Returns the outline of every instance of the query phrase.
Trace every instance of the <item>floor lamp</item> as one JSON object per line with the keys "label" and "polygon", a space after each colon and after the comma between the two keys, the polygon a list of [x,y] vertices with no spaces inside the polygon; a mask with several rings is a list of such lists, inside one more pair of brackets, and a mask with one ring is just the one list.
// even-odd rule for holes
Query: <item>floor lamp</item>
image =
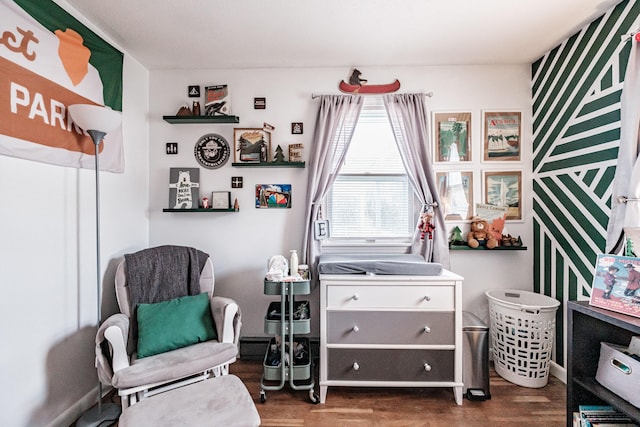
{"label": "floor lamp", "polygon": [[[84,104],[75,104],[68,107],[70,115],[74,123],[89,134],[95,146],[95,185],[96,203],[95,207],[96,225],[96,285],[97,307],[97,328],[101,323],[101,274],[100,251],[100,196],[99,173],[99,144],[107,133],[116,129],[121,124],[121,113],[103,106]],[[111,425],[118,419],[122,409],[117,405],[112,403],[102,404],[102,383],[98,380],[98,405],[93,407],[82,415],[75,425],[79,427],[94,427]]]}

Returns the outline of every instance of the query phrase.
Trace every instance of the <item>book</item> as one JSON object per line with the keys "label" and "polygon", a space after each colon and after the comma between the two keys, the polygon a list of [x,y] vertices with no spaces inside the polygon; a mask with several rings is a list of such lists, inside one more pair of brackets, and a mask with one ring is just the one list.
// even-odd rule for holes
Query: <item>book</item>
{"label": "book", "polygon": [[599,254],[597,258],[590,297],[590,305],[633,316],[640,317],[640,258],[606,254]]}
{"label": "book", "polygon": [[170,168],[169,187],[169,209],[194,209],[199,208],[199,168]]}
{"label": "book", "polygon": [[636,425],[631,418],[608,405],[579,405],[579,412],[580,426],[585,427],[623,426],[628,427]]}
{"label": "book", "polygon": [[210,116],[231,115],[231,103],[228,85],[205,86],[205,100],[204,109],[205,115]]}

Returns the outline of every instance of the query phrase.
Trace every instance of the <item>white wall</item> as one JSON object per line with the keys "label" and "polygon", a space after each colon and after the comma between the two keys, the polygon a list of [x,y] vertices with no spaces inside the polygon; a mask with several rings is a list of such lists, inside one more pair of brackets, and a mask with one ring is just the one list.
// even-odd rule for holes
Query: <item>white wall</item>
{"label": "white wall", "polygon": [[[95,403],[97,379],[94,363],[94,342],[96,318],[95,172],[49,165],[0,155],[0,237],[0,281],[3,293],[0,303],[0,377],[3,385],[0,389],[0,399],[3,409],[0,413],[0,426],[18,426],[68,425],[84,408],[77,405],[89,392]],[[124,60],[123,132],[126,164],[124,174],[101,173],[101,268],[105,283],[106,301],[103,312],[113,312],[115,297],[113,291],[114,260],[124,254],[147,246],[148,238],[147,204],[148,196],[148,127],[146,121],[148,106],[148,73],[141,65],[130,58]]]}
{"label": "white wall", "polygon": [[[150,82],[150,245],[179,244],[196,246],[212,255],[215,267],[217,293],[237,300],[243,312],[243,336],[263,336],[263,318],[270,298],[263,295],[263,279],[268,258],[277,254],[287,255],[290,249],[301,249],[307,169],[263,168],[233,168],[230,163],[216,170],[201,168],[201,195],[216,190],[232,191],[232,199],[237,198],[240,205],[239,213],[163,213],[162,209],[168,207],[168,176],[170,167],[199,167],[193,153],[197,139],[208,132],[224,136],[233,148],[233,127],[261,127],[265,121],[277,127],[272,137],[272,148],[300,142],[305,144],[305,159],[311,144],[318,103],[311,99],[311,94],[337,93],[337,83],[348,76],[348,69],[320,68],[311,69],[197,70],[152,71]],[[367,68],[362,70],[369,82],[382,83],[398,78],[404,92],[434,92],[428,103],[429,110],[448,111],[472,111],[472,137],[477,161],[473,164],[476,202],[481,196],[481,170],[523,170],[524,221],[507,223],[511,234],[522,236],[525,245],[531,241],[530,196],[530,73],[528,65],[516,66],[414,67]],[[488,252],[456,252],[451,255],[451,269],[467,278],[464,287],[464,307],[487,319],[484,290],[496,288],[532,289],[532,251]],[[484,108],[523,111],[523,161],[506,165],[502,163],[481,163],[481,112]],[[240,117],[240,124],[191,124],[171,125],[162,120],[162,115],[174,115],[182,104],[189,103],[187,85],[224,84],[231,86],[232,113]],[[254,185],[271,183],[292,183],[292,208],[285,210],[259,210],[254,207]],[[317,288],[312,296],[313,335],[318,335]],[[179,142],[179,155],[165,155],[165,142]],[[243,176],[245,188],[231,190],[231,176]],[[253,97],[266,97],[266,110],[253,110]],[[291,135],[291,122],[304,122],[304,135]]]}

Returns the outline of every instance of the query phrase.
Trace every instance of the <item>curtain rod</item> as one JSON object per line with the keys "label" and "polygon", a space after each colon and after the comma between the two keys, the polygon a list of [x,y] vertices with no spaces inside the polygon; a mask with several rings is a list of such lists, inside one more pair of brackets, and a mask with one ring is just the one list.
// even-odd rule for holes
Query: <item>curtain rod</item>
{"label": "curtain rod", "polygon": [[[313,99],[315,99],[321,96],[325,96],[321,94],[313,94],[312,92],[311,97]],[[427,92],[422,94],[428,97],[432,97],[433,96],[433,92]],[[372,93],[366,94],[361,94],[355,93],[352,95],[377,95]],[[333,94],[327,94],[330,95],[335,95]],[[325,95],[327,95],[326,93]]]}

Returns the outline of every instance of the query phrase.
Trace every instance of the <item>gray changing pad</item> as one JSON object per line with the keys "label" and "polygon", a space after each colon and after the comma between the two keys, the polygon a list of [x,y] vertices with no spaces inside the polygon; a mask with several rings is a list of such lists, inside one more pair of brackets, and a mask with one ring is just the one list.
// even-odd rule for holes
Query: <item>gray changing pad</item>
{"label": "gray changing pad", "polygon": [[416,254],[366,254],[362,255],[342,254],[332,254],[330,255],[321,255],[319,259],[318,270],[320,274],[359,274],[400,275],[436,276],[442,274],[443,268],[441,264],[426,262],[424,258]]}

